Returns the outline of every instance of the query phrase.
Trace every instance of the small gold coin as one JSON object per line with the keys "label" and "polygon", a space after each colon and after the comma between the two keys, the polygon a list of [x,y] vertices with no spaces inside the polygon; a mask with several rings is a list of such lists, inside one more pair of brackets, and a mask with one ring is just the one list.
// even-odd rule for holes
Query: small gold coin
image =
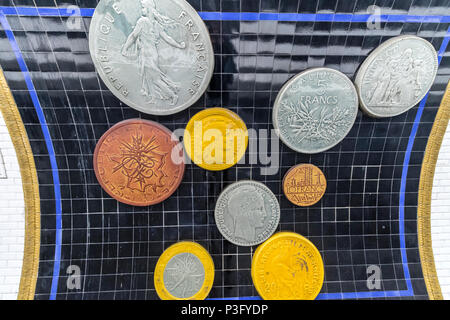
{"label": "small gold coin", "polygon": [[166,249],[160,257],[157,263],[154,274],[154,283],[157,294],[163,300],[204,300],[208,295],[212,287],[214,279],[214,264],[212,259],[207,250],[197,243],[191,242],[179,242]]}
{"label": "small gold coin", "polygon": [[232,111],[222,108],[211,108],[202,111],[193,116],[188,123],[184,135],[184,144],[186,152],[195,164],[204,169],[212,171],[221,171],[229,168],[238,163],[245,154],[248,144],[248,131],[246,126],[242,119]]}
{"label": "small gold coin", "polygon": [[257,248],[253,257],[251,271],[253,282],[255,287],[262,298],[266,300],[314,300],[319,293],[322,287],[324,279],[324,270],[323,261],[320,252],[309,240],[298,234],[290,232],[281,232],[276,234]]}
{"label": "small gold coin", "polygon": [[309,164],[303,164],[292,167],[286,174],[283,180],[283,190],[285,195],[289,201],[298,206],[304,207],[313,205],[320,201],[324,195],[327,187],[327,181],[322,171],[316,166]]}

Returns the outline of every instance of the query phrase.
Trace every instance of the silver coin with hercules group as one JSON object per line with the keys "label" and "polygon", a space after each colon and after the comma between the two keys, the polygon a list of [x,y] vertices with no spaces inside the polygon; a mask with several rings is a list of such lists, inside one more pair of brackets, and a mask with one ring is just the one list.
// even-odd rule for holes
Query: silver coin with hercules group
{"label": "silver coin with hercules group", "polygon": [[378,118],[397,116],[407,111],[419,103],[426,95],[434,82],[438,68],[438,57],[433,45],[424,39],[411,35],[394,37],[386,41],[373,51],[360,67],[355,79],[355,83],[360,99],[360,107],[367,115]]}
{"label": "silver coin with hercules group", "polygon": [[101,0],[96,8],[91,22],[89,36],[89,45],[92,58],[99,75],[111,92],[125,104],[142,112],[155,115],[167,115],[179,112],[191,106],[203,95],[210,83],[214,68],[214,53],[209,33],[203,21],[195,10],[184,0]]}

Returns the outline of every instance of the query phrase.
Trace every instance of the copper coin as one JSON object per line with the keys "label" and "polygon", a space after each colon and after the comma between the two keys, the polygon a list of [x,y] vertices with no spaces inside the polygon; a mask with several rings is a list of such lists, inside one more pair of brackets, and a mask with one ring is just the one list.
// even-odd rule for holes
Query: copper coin
{"label": "copper coin", "polygon": [[151,121],[136,119],[121,122],[112,127],[102,136],[97,145],[94,154],[94,168],[96,176],[101,186],[110,196],[123,203],[136,206],[145,206],[157,204],[165,200],[173,194],[180,184],[184,173],[184,152],[179,141],[172,140],[172,132],[162,125]]}
{"label": "copper coin", "polygon": [[326,179],[322,171],[314,165],[308,164],[301,164],[290,169],[285,176],[283,182],[283,190],[289,201],[298,206],[306,207],[307,206],[311,206],[319,202],[325,193],[327,185]]}

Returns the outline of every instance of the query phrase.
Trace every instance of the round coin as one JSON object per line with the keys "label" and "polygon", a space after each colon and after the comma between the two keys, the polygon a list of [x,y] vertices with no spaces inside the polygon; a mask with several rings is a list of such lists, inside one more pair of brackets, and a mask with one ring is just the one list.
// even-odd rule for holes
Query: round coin
{"label": "round coin", "polygon": [[326,68],[314,68],[300,73],[285,84],[278,95],[274,105],[273,116],[273,125],[281,140],[290,148],[300,153],[313,154],[323,152],[335,146],[345,138],[354,124],[358,111],[358,98],[356,90],[352,82],[345,75],[338,71]]}
{"label": "round coin", "polygon": [[179,141],[172,140],[172,134],[170,130],[158,123],[145,120],[133,119],[118,123],[106,132],[99,141],[94,151],[94,168],[97,179],[104,190],[112,197],[119,201],[130,205],[139,206],[153,205],[162,202],[173,194],[181,183],[184,172],[185,162],[183,149]]}
{"label": "round coin", "polygon": [[234,244],[241,246],[251,246],[259,244],[268,239],[277,229],[280,218],[280,207],[277,199],[270,189],[260,182],[252,181],[241,181],[233,184],[224,189],[217,201],[215,209],[215,221],[218,228],[222,235],[229,241]]}
{"label": "round coin", "polygon": [[434,82],[438,68],[438,56],[432,44],[425,40],[416,36],[408,35],[393,38],[385,42],[372,52],[360,67],[355,79],[355,83],[360,99],[360,106],[367,115],[378,118],[397,116],[407,111],[416,105],[424,98]]}
{"label": "round coin", "polygon": [[214,55],[209,33],[203,21],[192,6],[184,0],[101,0],[96,8],[91,22],[89,36],[89,47],[93,61],[98,72],[108,89],[125,104],[142,112],[155,115],[167,115],[179,112],[194,104],[205,92],[212,77],[214,66]]}
{"label": "round coin", "polygon": [[261,297],[266,300],[314,300],[319,293],[322,287],[324,279],[324,267],[321,255],[317,248],[307,239],[298,234],[289,232],[281,232],[276,234],[260,246],[255,251],[252,262],[251,272],[254,285]]}
{"label": "round coin", "polygon": [[191,242],[179,242],[169,247],[160,257],[157,263],[154,274],[154,283],[157,294],[163,300],[204,300],[208,295],[213,285],[215,268],[213,261],[207,250],[197,243]]}
{"label": "round coin", "polygon": [[239,162],[245,154],[248,144],[248,131],[246,126],[242,119],[236,114],[228,109],[220,108],[210,108],[197,113],[187,124],[183,140],[186,152],[195,164],[204,169],[212,171],[219,171],[227,169],[233,166]]}
{"label": "round coin", "polygon": [[298,206],[304,207],[313,205],[320,201],[325,193],[327,185],[326,179],[322,171],[316,166],[309,164],[301,164],[290,169],[286,174],[283,181],[283,191],[289,201]]}

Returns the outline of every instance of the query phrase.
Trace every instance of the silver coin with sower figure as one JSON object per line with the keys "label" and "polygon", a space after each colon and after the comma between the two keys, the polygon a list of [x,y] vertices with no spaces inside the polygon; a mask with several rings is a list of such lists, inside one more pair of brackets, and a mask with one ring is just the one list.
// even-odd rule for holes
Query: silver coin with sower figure
{"label": "silver coin with sower figure", "polygon": [[397,116],[407,111],[416,105],[424,98],[434,82],[438,67],[438,57],[436,51],[431,43],[419,37],[411,35],[394,37],[385,42],[372,52],[361,66],[356,76],[355,81],[359,96],[361,109],[368,115],[377,118]]}
{"label": "silver coin with sower figure", "polygon": [[269,188],[260,182],[245,180],[233,184],[224,189],[218,198],[215,209],[215,219],[218,229],[225,238],[232,243],[241,246],[251,246],[259,244],[268,239],[276,230],[278,226],[280,218],[280,207],[276,197]]}
{"label": "silver coin with sower figure", "polygon": [[195,10],[185,0],[101,0],[95,10],[90,27],[89,40],[90,52],[99,75],[110,91],[124,103],[142,112],[157,115],[167,115],[179,112],[194,104],[205,92],[212,77],[214,66],[214,55],[209,33],[203,21]]}
{"label": "silver coin with sower figure", "polygon": [[347,76],[340,72],[329,68],[313,68],[305,71],[297,75],[287,82],[280,91],[274,104],[273,113],[273,124],[276,131],[282,141],[293,150],[301,153],[312,154],[323,152],[330,149],[338,144],[347,136],[354,124],[358,111],[358,98],[356,90],[353,84]]}

